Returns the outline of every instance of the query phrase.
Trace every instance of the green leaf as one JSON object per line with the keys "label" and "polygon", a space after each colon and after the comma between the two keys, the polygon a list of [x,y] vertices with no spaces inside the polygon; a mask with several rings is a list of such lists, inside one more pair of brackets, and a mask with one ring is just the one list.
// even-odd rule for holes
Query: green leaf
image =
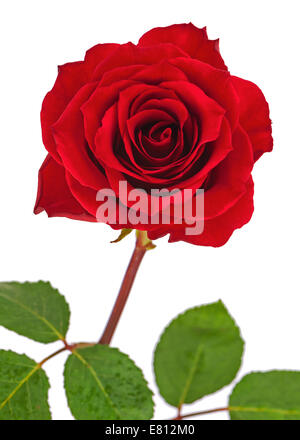
{"label": "green leaf", "polygon": [[185,403],[191,403],[205,396],[218,390],[231,382],[235,377],[240,366],[243,349],[243,342],[238,328],[221,301],[214,303],[193,308],[180,315],[170,323],[163,333],[155,351],[154,364],[156,379],[162,397],[171,405],[178,407]]}
{"label": "green leaf", "polygon": [[50,420],[51,416],[47,400],[48,396],[49,383],[46,374],[36,362],[24,355],[20,355],[11,351],[0,350],[0,420]]}
{"label": "green leaf", "polygon": [[149,389],[141,371],[128,356],[113,348],[103,345],[96,345],[91,347],[74,350],[66,362],[65,371],[65,388],[70,409],[75,418],[79,420],[136,420],[151,419],[153,411],[152,393]]}
{"label": "green leaf", "polygon": [[111,243],[117,243],[124,239],[124,238],[132,232],[132,229],[127,228],[123,228],[120,233],[116,240],[111,241]]}
{"label": "green leaf", "polygon": [[14,282],[0,283],[0,325],[19,334],[39,342],[48,343],[56,341],[64,338],[68,329],[70,313],[68,305],[62,295],[47,282],[40,281],[32,283],[29,282],[23,283]]}
{"label": "green leaf", "polygon": [[230,397],[229,403],[230,415],[232,420],[300,420],[300,372],[296,371],[269,371],[267,372],[257,372],[246,375],[235,387]]}

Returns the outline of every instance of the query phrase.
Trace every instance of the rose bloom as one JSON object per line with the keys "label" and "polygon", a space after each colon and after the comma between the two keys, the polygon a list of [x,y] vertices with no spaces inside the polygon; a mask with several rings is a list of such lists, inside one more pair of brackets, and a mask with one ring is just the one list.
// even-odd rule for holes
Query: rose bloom
{"label": "rose bloom", "polygon": [[235,230],[249,221],[253,212],[253,184],[251,173],[254,162],[265,152],[272,150],[271,124],[268,105],[261,91],[255,84],[231,75],[220,55],[218,41],[209,40],[205,28],[199,29],[191,24],[180,24],[151,30],[142,36],[138,44],[99,44],[87,51],[84,61],[70,63],[60,66],[54,87],[46,96],[42,105],[41,118],[43,142],[49,153],[41,167],[35,213],[45,210],[50,217],[59,216],[88,221],[97,221],[97,211],[102,202],[97,201],[97,192],[102,189],[112,189],[125,209],[134,209],[134,203],[119,193],[120,182],[126,182],[129,191],[135,188],[145,190],[150,204],[152,188],[204,190],[204,231],[197,235],[187,235],[185,219],[178,225],[178,220],[171,216],[170,224],[158,223],[131,224],[120,219],[120,208],[116,206],[116,223],[110,224],[114,229],[127,228],[147,230],[150,239],[156,239],[168,234],[171,242],[182,240],[198,245],[222,246]]}

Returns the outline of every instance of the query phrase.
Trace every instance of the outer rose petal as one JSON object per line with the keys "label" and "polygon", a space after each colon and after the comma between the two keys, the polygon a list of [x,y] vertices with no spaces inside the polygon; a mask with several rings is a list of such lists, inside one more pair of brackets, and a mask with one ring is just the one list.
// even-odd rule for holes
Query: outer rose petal
{"label": "outer rose petal", "polygon": [[[244,225],[249,222],[252,216],[254,208],[253,203],[253,195],[254,187],[252,178],[250,178],[247,185],[247,192],[227,211],[216,218],[204,221],[204,231],[199,236],[187,235],[184,234],[184,230],[171,232],[169,242],[173,242],[182,240],[192,244],[217,247],[223,246],[228,241],[234,230],[240,228]],[[148,235],[151,239],[151,234]]]}
{"label": "outer rose petal", "polygon": [[86,148],[86,140],[84,136],[84,125],[83,116],[80,109],[81,105],[87,100],[96,87],[96,83],[89,83],[80,89],[80,90],[71,101],[59,119],[52,128],[57,147],[57,151],[61,158],[66,169],[77,179],[85,185],[98,189],[107,183],[104,175],[97,165],[95,165]]}
{"label": "outer rose petal", "polygon": [[179,69],[175,66],[171,64],[166,60],[163,61],[154,65],[148,66],[145,67],[138,72],[133,75],[132,79],[143,83],[150,84],[158,84],[164,81],[170,81],[183,80],[183,81],[187,80],[187,77],[182,70]]}
{"label": "outer rose petal", "polygon": [[56,151],[55,141],[53,139],[51,127],[58,119],[70,101],[80,88],[88,82],[96,66],[108,56],[114,52],[119,45],[117,44],[100,44],[93,47],[86,52],[85,61],[67,63],[58,67],[58,75],[55,83],[51,91],[45,96],[42,107],[41,114],[41,120],[43,141],[46,148],[58,162],[62,162]]}
{"label": "outer rose petal", "polygon": [[254,160],[255,162],[263,153],[272,151],[273,145],[271,122],[269,115],[269,107],[261,90],[253,83],[233,76],[232,79],[233,84],[240,98],[240,123],[247,133],[252,143],[253,148]]}
{"label": "outer rose petal", "polygon": [[228,70],[219,52],[218,40],[213,41],[208,39],[206,31],[206,28],[199,29],[191,23],[188,24],[179,24],[163,27],[154,28],[143,35],[140,39],[138,45],[141,46],[154,46],[160,43],[171,43],[180,48],[193,58],[198,59],[220,69]]}
{"label": "outer rose petal", "polygon": [[85,57],[84,61],[89,75],[93,75],[92,74],[99,63],[103,61],[106,57],[111,55],[120,45],[118,44],[112,44],[108,43],[110,44],[99,44],[94,46],[87,51]]}
{"label": "outer rose petal", "polygon": [[93,80],[100,80],[105,73],[119,67],[139,64],[146,65],[150,65],[161,62],[162,60],[177,57],[187,56],[187,54],[178,47],[171,44],[159,44],[154,47],[147,47],[137,46],[132,43],[128,43],[120,46],[113,53],[97,66],[92,77]]}
{"label": "outer rose petal", "polygon": [[72,219],[88,221],[96,221],[77,201],[73,196],[67,184],[65,177],[65,169],[57,163],[50,155],[48,155],[40,168],[39,175],[38,190],[34,213],[38,214],[44,210],[46,211],[49,217],[67,217]]}
{"label": "outer rose petal", "polygon": [[[84,208],[94,219],[96,222],[96,215],[97,209],[100,204],[96,199],[97,194],[97,190],[83,185],[77,180],[66,170],[66,180],[71,192],[73,196]],[[101,189],[103,188],[99,188],[99,190]]]}
{"label": "outer rose petal", "polygon": [[233,134],[232,141],[233,149],[221,163],[212,171],[211,176],[213,180],[213,185],[206,190],[204,199],[205,207],[204,212],[206,220],[215,217],[226,211],[245,193],[247,183],[249,180],[253,166],[253,160],[252,147],[249,138],[243,129],[239,127]]}
{"label": "outer rose petal", "polygon": [[51,91],[47,93],[42,104],[41,115],[41,120],[43,143],[50,154],[59,162],[62,162],[56,150],[56,146],[51,127],[59,118],[69,102],[77,92],[87,81],[87,74],[84,62],[76,62],[74,63],[69,63],[59,67],[57,79]]}
{"label": "outer rose petal", "polygon": [[[74,196],[94,218],[94,221],[97,221],[95,217],[97,216],[97,211],[102,202],[96,200],[97,191],[86,187],[82,185],[72,177],[72,175],[67,172],[66,175],[66,179]],[[113,201],[113,207],[117,208],[116,209],[116,223],[107,223],[114,229],[129,228],[133,227],[141,230],[157,228],[157,225],[145,225],[141,224],[133,225],[126,222],[124,224],[120,218],[120,211],[118,201],[115,206]],[[127,208],[124,205],[123,208],[127,212]]]}
{"label": "outer rose petal", "polygon": [[99,86],[103,87],[110,86],[115,83],[123,80],[127,80],[131,78],[134,74],[138,72],[145,67],[143,64],[136,64],[138,65],[133,65],[127,66],[117,67],[104,73],[100,81],[99,82]]}

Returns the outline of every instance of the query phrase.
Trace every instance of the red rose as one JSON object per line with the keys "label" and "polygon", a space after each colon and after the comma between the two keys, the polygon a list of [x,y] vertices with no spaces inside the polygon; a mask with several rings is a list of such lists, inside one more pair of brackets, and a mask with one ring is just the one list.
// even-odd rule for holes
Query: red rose
{"label": "red rose", "polygon": [[[218,41],[209,40],[205,29],[199,29],[191,24],[182,24],[152,30],[143,35],[138,44],[100,44],[87,51],[84,61],[69,63],[59,67],[58,77],[53,88],[45,97],[41,113],[43,141],[49,153],[39,172],[39,184],[35,213],[45,210],[49,216],[60,216],[89,221],[97,221],[97,212],[102,202],[96,197],[99,190],[111,189],[119,198],[120,206],[115,205],[116,222],[110,222],[115,230],[123,227],[147,230],[150,239],[155,239],[170,233],[170,241],[182,240],[199,245],[222,246],[234,231],[249,221],[253,211],[253,184],[251,173],[254,162],[265,152],[273,149],[268,105],[260,89],[252,83],[230,75],[219,52]],[[187,221],[183,218],[180,225],[172,210],[170,224],[147,222],[136,224],[121,218],[120,205],[126,210],[134,209],[134,203],[120,193],[120,182],[126,182],[129,191],[135,188],[146,191],[148,204],[153,201],[152,189],[192,189],[194,198],[196,189],[204,188],[204,231],[196,235],[188,235],[186,231]]]}

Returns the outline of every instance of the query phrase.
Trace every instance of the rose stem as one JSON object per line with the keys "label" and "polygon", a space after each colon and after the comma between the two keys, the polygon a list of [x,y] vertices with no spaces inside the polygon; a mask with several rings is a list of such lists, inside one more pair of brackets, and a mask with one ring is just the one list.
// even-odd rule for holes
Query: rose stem
{"label": "rose stem", "polygon": [[126,271],[125,275],[112,311],[104,331],[98,343],[100,344],[109,345],[113,336],[122,313],[126,303],[134,281],[139,267],[144,256],[147,250],[151,248],[152,244],[147,236],[147,232],[141,231],[137,231],[137,237],[134,251]]}
{"label": "rose stem", "polygon": [[93,346],[96,344],[92,343],[78,343],[70,345],[64,340],[63,341],[65,345],[65,346],[48,356],[38,363],[39,367],[42,367],[44,363],[46,363],[47,362],[61,353],[67,350],[71,351],[71,352],[77,348],[80,348],[89,346]]}
{"label": "rose stem", "polygon": [[63,352],[67,350],[68,349],[66,346],[60,349],[48,356],[38,363],[39,367],[42,367],[44,363],[45,363],[49,360]]}
{"label": "rose stem", "polygon": [[228,411],[230,409],[227,407],[221,407],[223,408],[219,408],[208,410],[192,413],[182,415],[180,414],[172,420],[181,420],[183,419],[201,415],[204,415],[212,413],[224,411]]}

